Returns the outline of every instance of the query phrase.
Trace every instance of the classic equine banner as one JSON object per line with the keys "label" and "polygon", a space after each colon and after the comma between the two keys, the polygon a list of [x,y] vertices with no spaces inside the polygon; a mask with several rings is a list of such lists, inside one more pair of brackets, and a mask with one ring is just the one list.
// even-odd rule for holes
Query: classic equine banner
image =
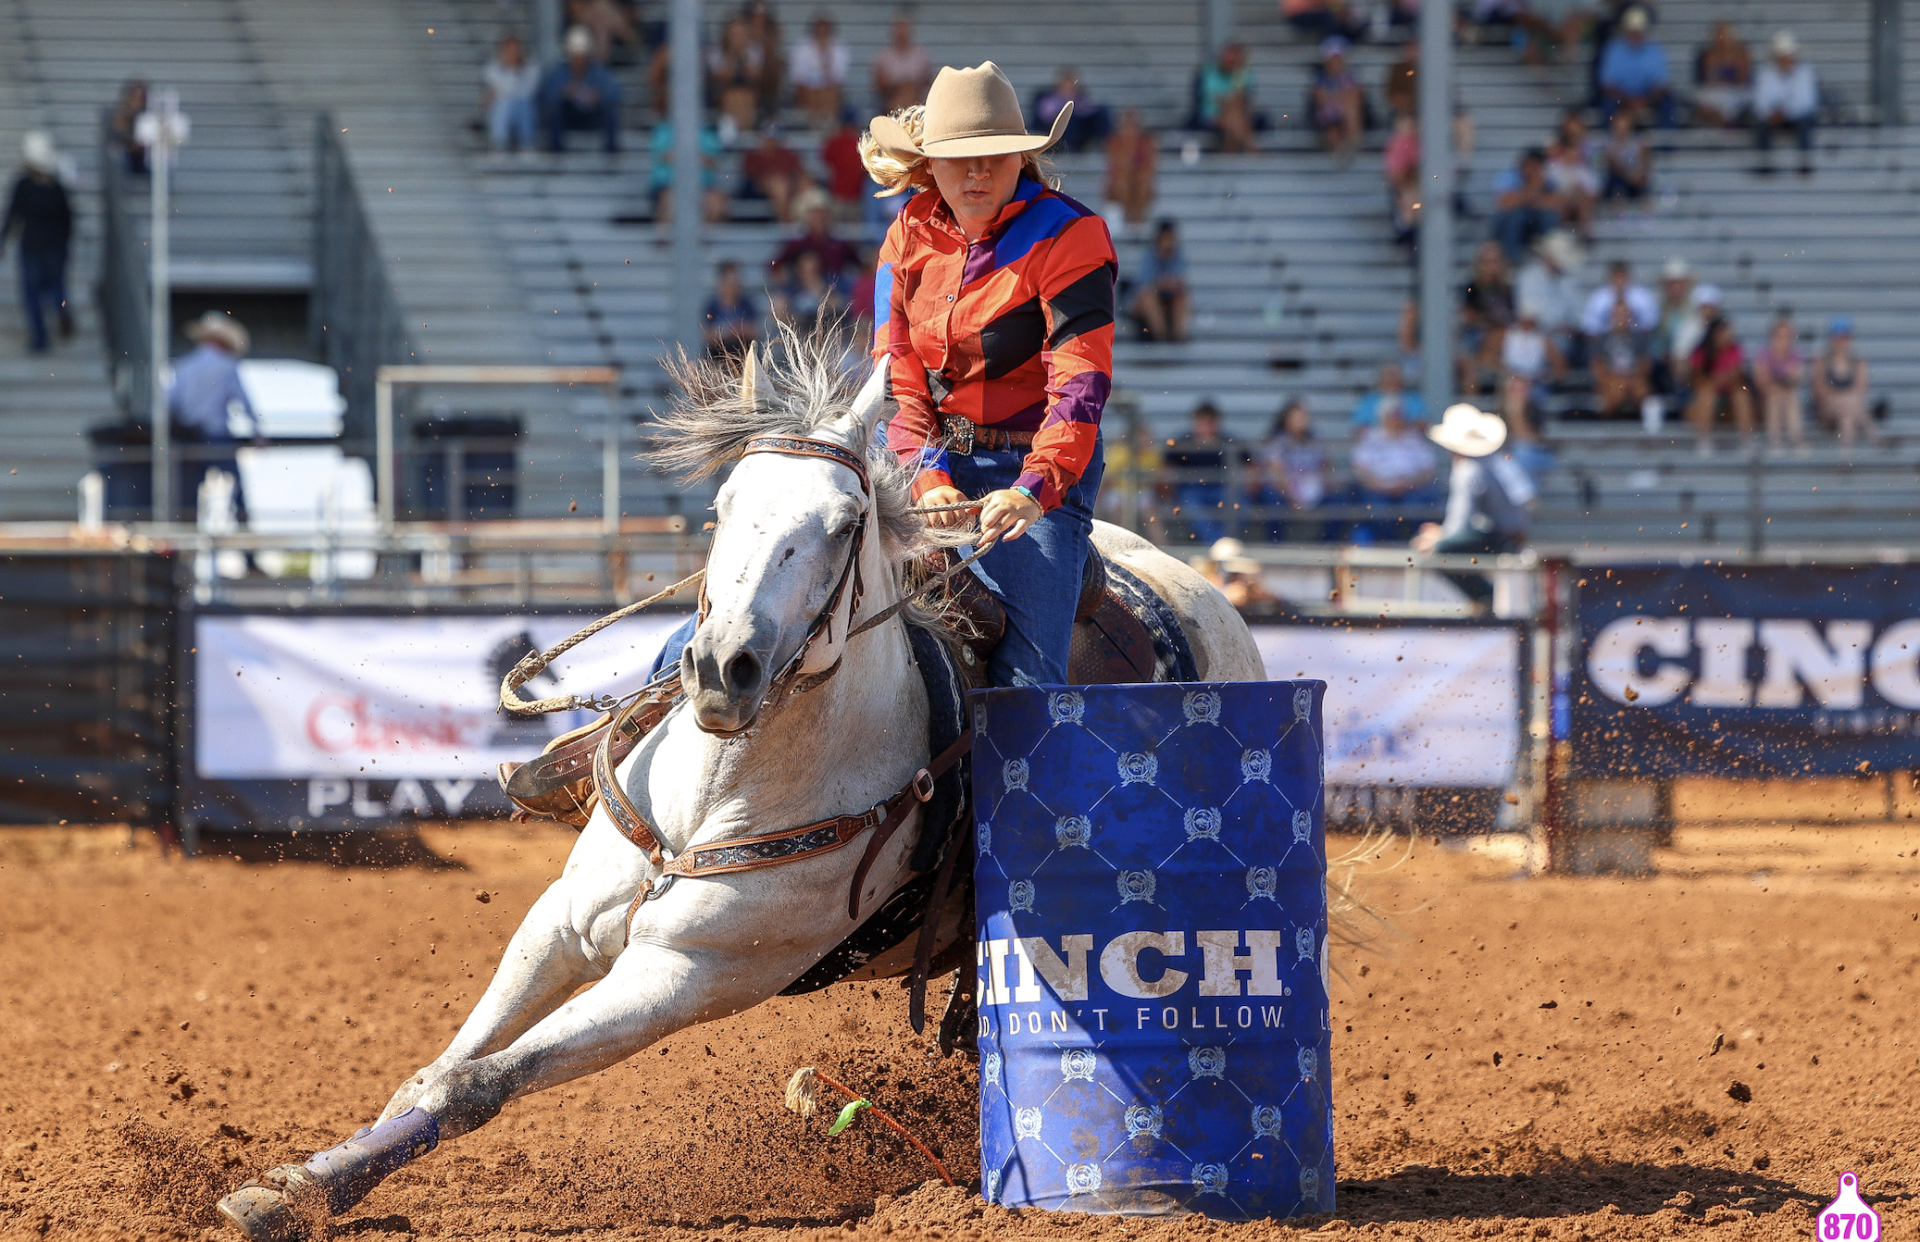
{"label": "classic equine banner", "polygon": [[1692,567],[1580,567],[1576,572],[1578,640],[1570,688],[1573,767],[1579,774],[1658,776],[1697,773],[1748,776],[1839,774],[1912,768],[1920,724],[1920,571],[1898,566],[1844,567],[1700,566]]}

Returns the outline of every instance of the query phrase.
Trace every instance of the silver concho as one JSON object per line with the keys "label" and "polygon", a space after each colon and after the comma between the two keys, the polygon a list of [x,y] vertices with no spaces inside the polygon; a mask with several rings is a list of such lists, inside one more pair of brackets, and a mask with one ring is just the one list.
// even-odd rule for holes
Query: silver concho
{"label": "silver concho", "polygon": [[1092,1083],[1097,1062],[1095,1054],[1092,1050],[1081,1048],[1071,1048],[1061,1051],[1060,1068],[1065,1083],[1078,1079]]}
{"label": "silver concho", "polygon": [[1297,930],[1295,937],[1297,960],[1313,960],[1316,956],[1316,940],[1313,929],[1304,927]]}
{"label": "silver concho", "polygon": [[989,1050],[982,1055],[981,1072],[983,1082],[992,1084],[1004,1090],[1004,1086],[1001,1082],[1002,1058],[1000,1053],[996,1050]]}
{"label": "silver concho", "polygon": [[1122,905],[1138,900],[1152,905],[1157,885],[1155,873],[1150,870],[1120,870],[1117,875],[1117,887]]}
{"label": "silver concho", "polygon": [[1277,902],[1277,870],[1273,867],[1250,867],[1246,874],[1246,885],[1250,900],[1259,900],[1263,899]]}
{"label": "silver concho", "polygon": [[1118,762],[1118,772],[1123,786],[1138,783],[1154,784],[1158,774],[1158,765],[1157,756],[1149,751],[1140,753],[1121,753]]}
{"label": "silver concho", "polygon": [[1300,1170],[1299,1179],[1303,1202],[1317,1206],[1320,1200],[1320,1180],[1318,1170],[1312,1167],[1304,1167]]}
{"label": "silver concho", "polygon": [[1023,1139],[1041,1137],[1042,1115],[1040,1108],[1035,1107],[1015,1109],[1014,1118],[1014,1137],[1016,1142]]}
{"label": "silver concho", "polygon": [[1183,701],[1183,713],[1187,724],[1218,724],[1221,707],[1221,697],[1217,691],[1197,691],[1186,694]]}
{"label": "silver concho", "polygon": [[1312,695],[1310,687],[1301,686],[1296,688],[1293,698],[1294,713],[1297,720],[1306,720],[1310,717]]}
{"label": "silver concho", "polygon": [[1317,1054],[1312,1047],[1302,1047],[1298,1053],[1297,1061],[1300,1074],[1303,1080],[1312,1081],[1317,1080],[1318,1072]]}
{"label": "silver concho", "polygon": [[1084,718],[1085,702],[1083,695],[1077,692],[1067,691],[1048,694],[1048,713],[1053,724],[1081,724]]}
{"label": "silver concho", "polygon": [[977,845],[979,854],[983,856],[990,855],[992,851],[992,834],[991,825],[987,823],[980,823],[977,828]]}
{"label": "silver concho", "polygon": [[1010,912],[1034,913],[1033,904],[1035,897],[1035,886],[1030,880],[1020,879],[1010,882],[1008,889],[1008,899]]}
{"label": "silver concho", "polygon": [[1084,816],[1073,815],[1060,817],[1056,822],[1055,833],[1057,846],[1061,849],[1089,847],[1091,832],[1090,820]]}
{"label": "silver concho", "polygon": [[999,1194],[1002,1174],[1000,1170],[991,1170],[986,1174],[983,1197],[989,1203],[997,1202]]}
{"label": "silver concho", "polygon": [[1224,1047],[1200,1047],[1190,1049],[1188,1055],[1190,1073],[1196,1078],[1208,1077],[1223,1078],[1225,1073],[1227,1057]]}
{"label": "silver concho", "polygon": [[1015,759],[1006,762],[1003,767],[1003,785],[1007,791],[1026,790],[1029,776],[1029,765],[1025,759]]}
{"label": "silver concho", "polygon": [[1192,1183],[1200,1194],[1220,1194],[1224,1192],[1228,1183],[1228,1171],[1226,1165],[1219,1163],[1200,1163],[1193,1166],[1192,1175]]}
{"label": "silver concho", "polygon": [[1164,1123],[1162,1108],[1157,1105],[1131,1105],[1125,1111],[1123,1118],[1129,1140],[1144,1137],[1156,1139],[1161,1137]]}
{"label": "silver concho", "polygon": [[1077,1163],[1067,1166],[1065,1173],[1065,1181],[1069,1195],[1081,1195],[1099,1192],[1102,1182],[1101,1170],[1097,1164]]}
{"label": "silver concho", "polygon": [[1281,1130],[1283,1119],[1281,1109],[1273,1105],[1255,1105],[1250,1115],[1255,1138],[1269,1138],[1278,1139],[1282,1137]]}
{"label": "silver concho", "polygon": [[1293,814],[1291,823],[1292,829],[1293,841],[1297,843],[1309,842],[1311,838],[1312,822],[1311,812],[1305,810],[1296,810]]}
{"label": "silver concho", "polygon": [[1269,780],[1272,764],[1272,756],[1269,751],[1262,749],[1246,749],[1241,755],[1241,771],[1243,783],[1264,783]]}
{"label": "silver concho", "polygon": [[1219,842],[1222,822],[1221,812],[1216,808],[1206,807],[1188,808],[1183,815],[1183,825],[1187,840],[1192,841],[1203,839]]}

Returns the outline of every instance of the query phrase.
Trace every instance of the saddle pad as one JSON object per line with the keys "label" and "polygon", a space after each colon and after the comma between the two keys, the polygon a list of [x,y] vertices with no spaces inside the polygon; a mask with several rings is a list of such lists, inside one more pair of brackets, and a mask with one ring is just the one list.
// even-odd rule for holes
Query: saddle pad
{"label": "saddle pad", "polygon": [[1068,681],[1077,685],[1152,682],[1185,682],[1199,680],[1188,638],[1173,609],[1132,572],[1110,559],[1105,561],[1107,590],[1090,618],[1074,624]]}

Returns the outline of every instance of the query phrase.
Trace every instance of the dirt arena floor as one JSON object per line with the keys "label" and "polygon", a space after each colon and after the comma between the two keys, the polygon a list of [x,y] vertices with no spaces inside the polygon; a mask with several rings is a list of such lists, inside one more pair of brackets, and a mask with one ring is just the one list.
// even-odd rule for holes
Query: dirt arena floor
{"label": "dirt arena floor", "polygon": [[[1501,857],[1420,843],[1402,865],[1362,881],[1398,930],[1376,953],[1349,958],[1333,1001],[1338,1213],[1291,1225],[1126,1220],[1003,1210],[933,1181],[919,1158],[866,1118],[839,1139],[781,1109],[781,1084],[801,1064],[836,1072],[917,1128],[965,1180],[977,1180],[971,1066],[933,1058],[905,1032],[903,992],[847,985],[688,1032],[595,1078],[511,1105],[498,1121],[395,1176],[332,1229],[334,1238],[779,1239],[1260,1239],[1356,1234],[1401,1239],[1804,1239],[1843,1169],[1856,1170],[1891,1239],[1920,1233],[1920,979],[1920,832],[1874,827],[1681,830],[1653,879],[1526,879]],[[431,829],[339,861],[171,860],[120,830],[6,830],[0,844],[0,1238],[218,1238],[212,1203],[251,1173],[329,1145],[373,1117],[401,1077],[437,1054],[485,980],[516,920],[563,859],[571,833],[487,826]]]}

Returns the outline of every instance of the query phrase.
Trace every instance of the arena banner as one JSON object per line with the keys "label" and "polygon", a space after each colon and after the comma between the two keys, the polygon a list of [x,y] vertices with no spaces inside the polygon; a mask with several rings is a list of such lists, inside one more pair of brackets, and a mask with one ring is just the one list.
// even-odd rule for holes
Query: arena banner
{"label": "arena banner", "polygon": [[[416,817],[446,818],[506,815],[511,809],[494,781],[499,762],[528,760],[555,735],[590,719],[580,711],[533,717],[508,716],[496,703],[502,677],[528,649],[551,646],[593,618],[580,614],[476,614],[321,616],[201,614],[193,624],[190,742],[183,755],[184,819],[200,827],[268,831],[379,826]],[[685,614],[634,617],[577,648],[527,686],[528,695],[619,692],[640,686],[663,640]]]}
{"label": "arena banner", "polygon": [[1467,788],[1503,787],[1512,781],[1522,744],[1521,633],[1511,626],[1402,623],[1341,623],[1254,626],[1253,633],[1270,679],[1316,678],[1328,682],[1325,702],[1326,770],[1331,815],[1337,787],[1344,798],[1354,791],[1438,787]]}
{"label": "arena banner", "polygon": [[1655,777],[1688,774],[1778,777],[1912,769],[1920,727],[1920,570],[1897,566],[1700,566],[1581,566],[1575,572],[1577,642],[1569,686],[1573,771],[1578,775]]}

